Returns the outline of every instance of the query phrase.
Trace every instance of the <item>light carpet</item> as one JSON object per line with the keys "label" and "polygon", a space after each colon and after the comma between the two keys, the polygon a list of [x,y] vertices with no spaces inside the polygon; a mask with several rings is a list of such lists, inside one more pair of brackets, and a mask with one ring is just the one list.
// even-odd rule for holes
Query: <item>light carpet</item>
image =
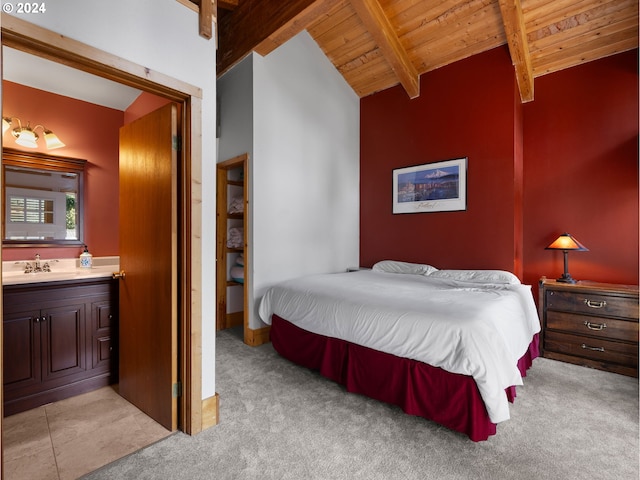
{"label": "light carpet", "polygon": [[243,344],[237,329],[218,332],[216,347],[216,385],[220,398],[220,424],[192,437],[178,433],[83,477],[87,479],[369,479],[391,480],[468,479],[600,479],[637,480],[639,476],[639,434],[638,379],[541,358],[535,360],[510,409],[512,419],[498,425],[497,435],[484,442],[474,443],[465,436],[420,418],[404,414],[399,408],[346,392],[344,388],[311,371],[297,366],[278,356],[270,344],[254,348]]}

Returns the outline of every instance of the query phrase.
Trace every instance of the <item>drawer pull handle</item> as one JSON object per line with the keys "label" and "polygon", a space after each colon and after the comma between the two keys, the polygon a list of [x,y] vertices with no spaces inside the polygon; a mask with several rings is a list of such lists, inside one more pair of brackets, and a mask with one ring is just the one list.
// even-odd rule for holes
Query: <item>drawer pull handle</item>
{"label": "drawer pull handle", "polygon": [[588,321],[585,321],[584,324],[588,329],[593,330],[599,331],[602,330],[607,327],[606,324],[596,323],[592,323]]}
{"label": "drawer pull handle", "polygon": [[585,344],[582,344],[581,347],[582,349],[586,349],[594,351],[603,352],[605,351],[604,347],[595,347],[589,346]]}
{"label": "drawer pull handle", "polygon": [[585,298],[584,303],[589,307],[598,309],[606,306],[606,301],[593,301]]}

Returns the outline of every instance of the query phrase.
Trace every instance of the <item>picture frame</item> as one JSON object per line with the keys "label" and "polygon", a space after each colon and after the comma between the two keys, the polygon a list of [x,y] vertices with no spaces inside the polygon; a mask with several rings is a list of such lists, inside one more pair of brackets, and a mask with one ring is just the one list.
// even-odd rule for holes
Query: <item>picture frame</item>
{"label": "picture frame", "polygon": [[467,157],[447,160],[400,168],[393,170],[393,214],[466,211],[467,171]]}

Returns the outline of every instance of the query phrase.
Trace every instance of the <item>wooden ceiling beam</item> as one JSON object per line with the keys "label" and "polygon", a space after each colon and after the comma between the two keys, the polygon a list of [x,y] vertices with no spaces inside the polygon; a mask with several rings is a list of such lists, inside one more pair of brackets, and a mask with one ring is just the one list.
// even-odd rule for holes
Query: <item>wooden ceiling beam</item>
{"label": "wooden ceiling beam", "polygon": [[257,46],[254,50],[262,56],[266,56],[278,47],[286,42],[302,31],[306,29],[320,18],[328,14],[335,7],[339,5],[344,4],[345,0],[322,0],[313,2],[290,21],[282,26]]}
{"label": "wooden ceiling beam", "polygon": [[410,98],[417,98],[420,94],[419,74],[411,62],[394,29],[384,11],[377,0],[351,0],[351,4],[381,51]]}
{"label": "wooden ceiling beam", "polygon": [[238,7],[238,1],[240,0],[217,0],[218,5],[216,6],[220,9],[233,10]]}
{"label": "wooden ceiling beam", "polygon": [[217,74],[221,75],[270,37],[274,33],[315,3],[322,3],[324,0],[291,0],[283,1],[261,0],[242,0],[234,10],[221,15],[218,20],[218,34],[219,42],[217,62]]}
{"label": "wooden ceiling beam", "polygon": [[499,4],[511,58],[514,66],[522,103],[534,100],[534,82],[533,71],[529,47],[521,4],[521,0],[499,0]]}
{"label": "wooden ceiling beam", "polygon": [[199,10],[199,33],[202,37],[207,39],[211,39],[213,35],[213,26],[215,14],[217,10],[216,0],[205,0],[201,2]]}
{"label": "wooden ceiling beam", "polygon": [[176,0],[180,3],[198,13],[198,18],[199,34],[204,38],[211,39],[213,35],[213,24],[217,24],[217,11],[221,4],[237,3],[238,0],[232,0],[228,1],[222,0],[204,0],[204,6],[201,0]]}
{"label": "wooden ceiling beam", "polygon": [[[237,8],[239,0],[210,0],[214,7],[214,9],[219,9],[232,10]],[[202,0],[176,0],[179,2],[195,11],[199,11],[200,6]]]}

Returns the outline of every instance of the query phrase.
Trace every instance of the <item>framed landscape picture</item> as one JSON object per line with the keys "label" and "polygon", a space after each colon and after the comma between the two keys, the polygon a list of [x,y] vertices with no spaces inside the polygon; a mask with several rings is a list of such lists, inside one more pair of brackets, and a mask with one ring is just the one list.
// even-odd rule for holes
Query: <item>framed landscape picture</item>
{"label": "framed landscape picture", "polygon": [[466,210],[466,189],[467,157],[401,168],[393,170],[393,214],[456,211]]}

